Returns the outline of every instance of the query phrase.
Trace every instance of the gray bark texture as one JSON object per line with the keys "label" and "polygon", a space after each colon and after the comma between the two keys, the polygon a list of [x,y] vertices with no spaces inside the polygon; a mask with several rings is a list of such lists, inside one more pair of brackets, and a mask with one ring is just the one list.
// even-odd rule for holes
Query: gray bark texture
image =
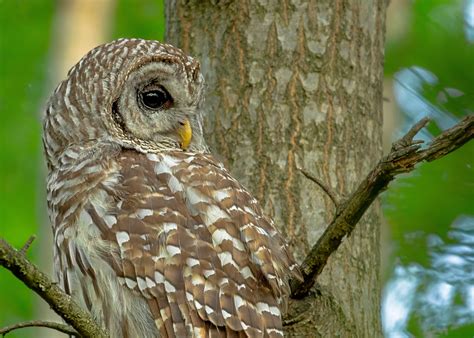
{"label": "gray bark texture", "polygon": [[[350,193],[382,156],[382,89],[386,0],[293,0],[193,1],[171,0],[166,2],[167,41],[199,59],[207,85],[206,101],[204,105],[206,137],[213,153],[219,156],[234,175],[251,190],[291,244],[296,258],[301,262],[331,220],[335,210],[330,198],[317,186],[302,175],[296,166],[303,167],[314,176],[318,177],[342,197]],[[316,285],[314,293],[302,300],[293,302],[288,315],[286,330],[287,336],[326,337],[381,337],[380,314],[380,207],[375,203],[361,220],[352,234],[329,260]]]}

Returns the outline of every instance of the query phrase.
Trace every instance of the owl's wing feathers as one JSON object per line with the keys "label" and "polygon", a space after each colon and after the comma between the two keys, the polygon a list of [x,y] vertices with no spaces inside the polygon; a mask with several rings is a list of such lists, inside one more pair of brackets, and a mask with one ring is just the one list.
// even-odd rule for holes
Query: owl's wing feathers
{"label": "owl's wing feathers", "polygon": [[163,336],[184,336],[192,333],[196,336],[203,336],[206,331],[211,336],[225,336],[246,334],[253,337],[278,337],[283,335],[280,308],[284,308],[283,300],[289,291],[287,278],[298,273],[281,237],[269,219],[264,216],[255,199],[231,177],[225,169],[208,155],[183,153],[143,155],[132,151],[124,151],[118,160],[120,175],[119,184],[103,188],[113,190],[117,202],[108,209],[109,219],[107,224],[97,218],[98,226],[119,248],[121,264],[114,264],[117,274],[128,288],[140,293],[146,298],[157,325]]}

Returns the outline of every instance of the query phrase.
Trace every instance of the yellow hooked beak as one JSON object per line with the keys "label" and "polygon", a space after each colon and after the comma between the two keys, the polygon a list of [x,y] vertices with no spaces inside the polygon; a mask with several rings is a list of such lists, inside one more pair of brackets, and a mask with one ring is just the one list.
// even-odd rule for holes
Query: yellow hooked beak
{"label": "yellow hooked beak", "polygon": [[181,124],[177,131],[180,141],[180,146],[182,150],[187,150],[192,138],[192,129],[190,123],[188,119],[185,119]]}

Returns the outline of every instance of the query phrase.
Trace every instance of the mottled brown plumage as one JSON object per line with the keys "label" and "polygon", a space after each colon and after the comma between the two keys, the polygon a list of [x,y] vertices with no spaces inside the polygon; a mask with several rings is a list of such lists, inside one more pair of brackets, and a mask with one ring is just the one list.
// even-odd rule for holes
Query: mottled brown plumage
{"label": "mottled brown plumage", "polygon": [[137,39],[121,39],[93,49],[68,73],[68,78],[59,85],[50,100],[44,122],[44,144],[48,167],[48,206],[54,234],[55,266],[59,282],[65,290],[79,301],[115,337],[240,337],[277,337],[283,335],[281,317],[289,293],[288,278],[300,275],[286,245],[270,219],[264,215],[257,201],[209,153],[203,137],[200,107],[203,81],[198,62],[170,45]]}

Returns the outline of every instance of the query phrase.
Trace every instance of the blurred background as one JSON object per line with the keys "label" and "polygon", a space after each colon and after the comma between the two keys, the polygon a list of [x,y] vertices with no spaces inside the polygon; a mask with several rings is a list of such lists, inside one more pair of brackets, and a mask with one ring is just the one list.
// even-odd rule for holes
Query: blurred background
{"label": "blurred background", "polygon": [[[21,247],[32,233],[38,236],[27,255],[43,270],[50,272],[51,234],[45,211],[45,205],[40,116],[48,96],[56,84],[86,51],[103,42],[120,37],[137,37],[162,40],[164,29],[164,10],[161,0],[0,0],[0,178],[0,235],[17,247]],[[382,321],[385,337],[474,337],[474,141],[459,150],[433,163],[421,165],[411,174],[399,178],[382,197],[385,219],[382,239],[383,281]],[[474,0],[392,0],[388,10],[385,72],[384,139],[386,152],[392,142],[423,116],[430,116],[435,122],[418,137],[429,140],[474,110]],[[6,271],[0,267],[0,327],[24,320],[54,318],[47,305]],[[53,337],[54,332],[46,329],[24,329],[8,337]]]}

